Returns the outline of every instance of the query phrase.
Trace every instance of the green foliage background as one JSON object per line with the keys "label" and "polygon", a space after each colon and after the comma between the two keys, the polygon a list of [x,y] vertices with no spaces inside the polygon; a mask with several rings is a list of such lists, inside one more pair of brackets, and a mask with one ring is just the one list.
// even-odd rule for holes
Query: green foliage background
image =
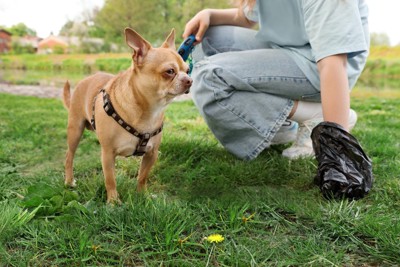
{"label": "green foliage background", "polygon": [[142,34],[149,40],[160,43],[170,31],[174,27],[179,37],[183,32],[186,22],[199,11],[205,8],[223,8],[232,7],[232,1],[226,0],[202,0],[198,1],[190,0],[148,0],[145,2],[138,0],[106,0],[104,5],[95,16],[94,21],[94,26],[97,30],[91,32],[95,32],[103,38],[114,41],[122,36],[122,30],[126,27],[130,27]]}

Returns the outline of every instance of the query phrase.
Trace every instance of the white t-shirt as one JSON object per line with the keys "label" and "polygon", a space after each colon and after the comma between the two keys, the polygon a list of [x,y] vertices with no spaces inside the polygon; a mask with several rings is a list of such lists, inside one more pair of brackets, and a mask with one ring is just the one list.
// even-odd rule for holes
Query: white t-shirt
{"label": "white t-shirt", "polygon": [[270,48],[284,49],[295,61],[313,85],[319,90],[321,86],[316,62],[328,56],[339,54],[348,54],[348,64],[347,69],[350,89],[354,86],[365,65],[369,49],[368,10],[365,0],[257,0],[256,4],[252,10],[245,8],[245,13],[248,19],[259,23],[259,31],[256,37],[261,41],[267,43]]}

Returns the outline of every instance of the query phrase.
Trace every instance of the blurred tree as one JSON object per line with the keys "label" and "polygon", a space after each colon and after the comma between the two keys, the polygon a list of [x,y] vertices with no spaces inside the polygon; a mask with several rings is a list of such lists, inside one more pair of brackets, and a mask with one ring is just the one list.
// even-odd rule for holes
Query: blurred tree
{"label": "blurred tree", "polygon": [[86,22],[74,21],[69,20],[61,29],[59,33],[59,35],[64,36],[69,36],[67,37],[73,36],[82,37],[86,37],[88,34],[89,30],[87,25]]}
{"label": "blurred tree", "polygon": [[60,30],[59,35],[64,36],[71,36],[72,32],[72,28],[73,28],[75,22],[71,20],[68,20],[63,26]]}
{"label": "blurred tree", "polygon": [[37,35],[36,31],[32,29],[27,27],[24,23],[19,23],[15,25],[14,25],[7,29],[8,31],[12,33],[13,36],[18,36],[22,37],[27,35],[31,36],[35,36]]}
{"label": "blurred tree", "polygon": [[160,46],[173,27],[176,31],[176,42],[180,43],[182,40],[181,36],[183,32],[185,25],[197,12],[205,8],[223,8],[232,7],[232,0],[148,0],[144,2],[139,0],[105,0],[103,8],[84,11],[79,20],[69,21],[64,25],[60,31],[60,35],[66,36],[91,37],[103,38],[105,41],[103,49],[108,51],[116,44],[125,51],[129,50],[125,43],[123,30],[127,27],[131,27],[156,46]]}
{"label": "blurred tree", "polygon": [[98,7],[93,8],[95,9],[90,10],[86,10],[81,14],[83,23],[84,23],[87,29],[86,33],[88,37],[91,37],[104,38],[105,34],[104,30],[98,27],[95,23],[95,19],[100,10]]}
{"label": "blurred tree", "polygon": [[12,48],[11,50],[13,54],[33,54],[36,52],[35,48],[31,45],[30,44],[26,44],[24,45],[19,42],[14,40],[12,43]]}
{"label": "blurred tree", "polygon": [[385,33],[371,33],[370,36],[371,46],[390,46],[390,40],[389,36]]}
{"label": "blurred tree", "polygon": [[123,43],[123,31],[125,27],[131,27],[155,45],[160,45],[172,28],[175,28],[177,36],[177,42],[180,42],[184,27],[187,21],[195,14],[202,9],[207,8],[224,8],[232,6],[230,0],[148,0],[145,2],[138,0],[106,0],[103,8],[99,10],[94,19],[94,26],[103,33],[105,38],[116,43]]}
{"label": "blurred tree", "polygon": [[125,27],[131,27],[143,34],[150,30],[156,18],[160,16],[155,6],[157,1],[153,0],[148,0],[144,3],[139,0],[106,0],[104,6],[97,14],[94,21],[98,28],[103,29],[106,39],[117,41],[114,39],[121,39],[123,36],[123,31]]}
{"label": "blurred tree", "polygon": [[105,32],[94,24],[94,19],[99,11],[97,7],[92,10],[84,10],[77,19],[67,21],[60,30],[59,35],[67,37],[69,45],[69,51],[72,53],[85,53],[87,54],[105,52],[110,52],[113,46],[113,44],[104,40]]}

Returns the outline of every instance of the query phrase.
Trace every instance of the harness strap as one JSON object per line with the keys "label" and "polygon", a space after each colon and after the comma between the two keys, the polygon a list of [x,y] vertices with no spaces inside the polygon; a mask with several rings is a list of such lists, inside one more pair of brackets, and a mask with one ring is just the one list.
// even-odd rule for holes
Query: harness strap
{"label": "harness strap", "polygon": [[96,94],[96,96],[94,98],[92,108],[92,117],[90,123],[92,127],[92,128],[95,132],[96,128],[95,121],[95,105],[98,94]]}
{"label": "harness strap", "polygon": [[[104,88],[99,91],[103,94],[103,103],[104,101],[103,107],[106,113],[116,121],[120,126],[133,135],[139,139],[136,149],[132,156],[142,156],[146,153],[147,149],[147,145],[150,138],[160,133],[163,128],[163,124],[155,131],[151,133],[141,133],[122,119],[115,110],[112,104],[109,96],[106,92]],[[95,131],[95,103],[97,96],[96,96],[93,103],[93,113],[91,121],[91,125]]]}

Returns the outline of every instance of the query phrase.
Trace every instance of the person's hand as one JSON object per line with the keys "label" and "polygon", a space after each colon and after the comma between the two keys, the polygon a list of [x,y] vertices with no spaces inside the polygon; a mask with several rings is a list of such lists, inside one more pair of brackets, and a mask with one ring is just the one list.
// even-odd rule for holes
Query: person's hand
{"label": "person's hand", "polygon": [[182,36],[185,40],[191,34],[195,35],[196,39],[195,45],[201,42],[204,35],[207,29],[209,28],[210,24],[210,19],[211,15],[209,11],[209,10],[206,9],[199,12],[186,24],[184,32]]}
{"label": "person's hand", "polygon": [[196,39],[195,45],[201,42],[203,38],[205,33],[210,25],[228,25],[244,27],[250,28],[250,27],[254,26],[254,22],[248,20],[242,11],[237,8],[233,8],[229,9],[205,9],[199,12],[186,24],[184,32],[182,36],[185,40],[191,34],[195,35]]}

